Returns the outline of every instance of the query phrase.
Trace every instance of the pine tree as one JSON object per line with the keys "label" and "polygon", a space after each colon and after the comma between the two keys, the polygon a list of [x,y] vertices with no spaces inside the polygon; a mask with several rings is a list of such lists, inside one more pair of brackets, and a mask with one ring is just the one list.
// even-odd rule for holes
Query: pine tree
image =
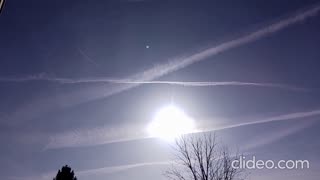
{"label": "pine tree", "polygon": [[71,169],[68,165],[66,165],[62,167],[61,172],[59,169],[57,174],[56,177],[52,180],[77,180],[76,176],[74,175],[74,171],[72,170]]}

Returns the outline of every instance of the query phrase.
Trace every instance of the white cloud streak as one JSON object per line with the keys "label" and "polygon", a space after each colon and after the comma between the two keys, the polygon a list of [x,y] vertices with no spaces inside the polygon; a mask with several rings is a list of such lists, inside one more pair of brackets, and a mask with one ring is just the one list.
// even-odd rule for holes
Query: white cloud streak
{"label": "white cloud streak", "polygon": [[[228,41],[216,46],[207,49],[195,54],[186,57],[180,58],[176,58],[166,63],[157,65],[152,68],[128,77],[121,80],[123,84],[128,84],[128,82],[138,82],[136,83],[129,83],[133,85],[125,87],[121,90],[110,93],[104,95],[111,95],[118,92],[122,91],[141,84],[146,81],[151,81],[155,79],[170,73],[181,69],[198,62],[205,60],[209,57],[216,55],[223,52],[258,40],[272,34],[282,30],[292,25],[296,24],[305,20],[318,14],[320,10],[320,5],[316,3],[313,7],[272,24],[238,38]],[[49,78],[41,75],[39,76],[31,76],[23,78],[0,78],[0,81],[6,81],[21,82],[35,80],[41,80],[54,81],[66,83],[96,82],[105,82],[120,81],[106,78],[98,79],[87,79],[74,80],[62,78]]]}
{"label": "white cloud streak", "polygon": [[[143,126],[129,127],[124,128],[119,127],[117,128],[99,128],[82,130],[78,130],[52,135],[49,142],[44,149],[55,149],[71,147],[75,147],[92,146],[111,143],[127,141],[136,140],[150,137],[145,132]],[[281,121],[296,120],[320,115],[320,110],[315,110],[313,111],[299,112],[286,114],[282,115],[265,118],[259,120],[233,124],[229,125],[224,125],[205,128],[200,128],[194,132],[205,132],[221,130],[239,127],[258,124],[268,123],[272,122]]]}
{"label": "white cloud streak", "polygon": [[[158,65],[150,69],[143,72],[130,77],[130,80],[143,82],[144,81],[150,81],[172,72],[179,70],[197,62],[203,61],[209,57],[223,52],[255,41],[277,32],[289,26],[297,23],[302,22],[306,19],[311,17],[317,15],[320,10],[320,6],[317,5],[305,11],[304,11],[263,28],[239,38],[226,42],[214,47],[205,50],[199,53],[190,56],[185,58],[178,58],[169,62],[165,64]],[[320,110],[313,111],[293,113],[274,117],[267,118],[263,120],[243,123],[217,128],[209,129],[212,130],[219,130],[238,127],[269,122],[290,120],[313,116],[320,115]],[[150,165],[147,163],[143,163],[141,164],[137,164],[121,166],[117,167],[105,168],[83,171],[83,174],[87,173],[104,172],[112,172],[146,165]],[[138,85],[143,83],[137,83],[135,84],[129,84],[128,86],[124,86],[109,92],[110,93],[103,93],[103,97],[109,96],[122,91],[127,90]],[[62,143],[51,143],[47,148],[60,148],[65,147],[66,144]],[[26,81],[22,78],[19,80],[15,80],[13,81],[20,82]],[[1,79],[0,77],[0,81],[6,81],[6,79]],[[87,145],[92,143],[88,143],[82,145]],[[76,138],[79,136],[75,135],[74,137]],[[77,132],[81,134],[83,132]],[[68,142],[72,144],[74,142]]]}
{"label": "white cloud streak", "polygon": [[206,82],[192,81],[194,82],[186,81],[137,81],[119,80],[113,80],[112,84],[113,83],[120,84],[162,84],[173,85],[184,86],[189,87],[187,86],[194,87],[202,87],[221,86],[249,86],[266,87],[279,88],[297,91],[305,91],[308,89],[303,88],[286,85],[282,84],[266,83],[243,82],[235,81],[214,82]]}
{"label": "white cloud streak", "polygon": [[95,174],[106,174],[115,173],[127,170],[134,168],[142,167],[147,166],[164,165],[168,165],[172,163],[172,161],[160,161],[158,162],[147,162],[141,163],[129,164],[117,166],[113,166],[100,168],[87,170],[80,171],[78,172],[79,176],[79,177],[84,176],[89,176]]}
{"label": "white cloud streak", "polygon": [[224,126],[220,127],[210,128],[202,130],[202,132],[205,131],[210,131],[227,129],[239,127],[250,125],[260,124],[272,122],[279,121],[285,121],[298,119],[310,117],[316,116],[320,115],[320,109],[316,110],[303,112],[298,112],[286,114],[283,115],[266,118],[265,118],[261,120],[247,122],[231,125]]}
{"label": "white cloud streak", "polygon": [[[223,43],[187,57],[181,58],[177,58],[172,60],[167,63],[158,65],[143,72],[134,75],[126,79],[133,81],[149,81],[153,80],[170,73],[181,69],[198,62],[205,60],[209,57],[216,55],[223,52],[255,41],[277,32],[297,23],[302,22],[308,18],[312,17],[318,14],[320,10],[320,5],[318,4],[305,11],[296,14],[288,18],[284,19],[265,27],[241,37]],[[110,95],[129,89],[140,84],[133,84],[130,86],[124,87],[123,90],[117,91],[119,92],[110,93]]]}
{"label": "white cloud streak", "polygon": [[[263,120],[253,121],[249,122],[214,128],[205,129],[197,132],[204,132],[216,130],[221,130],[239,127],[257,124],[267,123],[271,122],[280,121],[285,121],[299,119],[303,120],[303,118],[311,117],[320,115],[320,110],[315,110],[313,111],[299,112],[286,114],[262,119]],[[140,163],[128,164],[116,166],[109,166],[101,168],[92,169],[79,171],[77,173],[78,177],[83,177],[95,175],[116,173],[131,169],[145,166],[166,165],[170,165],[173,161],[160,161],[158,162],[144,162]],[[263,138],[263,141],[255,142],[247,145],[245,148],[246,150],[258,147],[275,141],[288,135],[292,134],[301,130],[313,124],[312,120],[310,123],[303,124],[302,126],[295,126],[291,127],[286,130],[279,132],[275,134],[268,135],[267,139]],[[54,176],[56,172],[50,172],[40,176],[26,177],[11,177],[10,179],[14,180],[31,179],[44,180],[50,178]],[[50,145],[52,146],[47,148],[62,148],[61,145],[64,147],[71,147],[69,146],[64,146],[62,144],[58,144],[58,146],[54,147],[54,143]],[[80,132],[76,132],[74,137],[78,136]],[[69,143],[73,146],[72,142],[67,142],[65,145]],[[110,142],[118,142],[120,141],[114,140]],[[130,140],[137,139],[141,139],[139,138],[133,138]],[[113,134],[118,130],[114,130]],[[100,133],[104,131],[105,130],[101,130]],[[91,142],[94,138],[92,136]],[[79,144],[75,145],[79,147]],[[77,138],[82,138],[81,136]]]}
{"label": "white cloud streak", "polygon": [[270,144],[283,138],[287,137],[291,135],[299,132],[311,126],[316,122],[311,120],[307,122],[297,123],[296,123],[292,126],[286,126],[286,128],[272,131],[272,133],[268,132],[263,133],[259,133],[256,137],[251,138],[250,142],[246,143],[247,144],[242,147],[243,150],[248,151],[255,148],[262,147],[265,145]]}
{"label": "white cloud streak", "polygon": [[[318,14],[320,10],[320,5],[317,4],[304,11],[302,11],[282,20],[240,37],[223,43],[187,57],[180,58],[176,58],[167,62],[167,63],[157,65],[149,69],[123,79],[122,80],[128,81],[141,82],[150,81],[193,64],[207,59],[207,58],[234,48],[253,42],[284,29],[290,26],[304,21],[305,20]],[[143,83],[131,83],[127,84],[114,84],[111,86],[106,85],[106,86],[99,85],[87,87],[77,91],[68,92],[58,97],[58,103],[57,100],[57,96],[53,97],[46,97],[45,99],[35,100],[27,105],[19,107],[10,117],[6,118],[8,123],[17,123],[17,121],[28,120],[38,117],[48,112],[50,112],[60,108],[68,107],[94,100],[100,99],[106,97],[128,90],[142,84]],[[5,82],[11,81],[12,82],[23,82],[38,79],[46,79],[41,74],[39,77],[35,76],[31,76],[23,78],[0,78],[0,81]],[[64,81],[65,79],[56,78],[56,81]],[[30,108],[29,104],[33,104]],[[51,81],[54,79],[47,79]]]}
{"label": "white cloud streak", "polygon": [[140,139],[149,138],[145,130],[144,126],[140,125],[127,125],[120,127],[104,127],[89,129],[80,129],[68,132],[62,133],[58,133],[54,135],[49,138],[49,142],[44,149],[54,149],[68,147],[74,147],[91,146],[118,142],[122,142]]}
{"label": "white cloud streak", "polygon": [[307,91],[307,89],[283,84],[267,83],[248,82],[234,81],[220,81],[222,82],[209,81],[203,82],[205,81],[137,81],[126,79],[122,79],[100,78],[86,78],[80,79],[58,78],[53,78],[43,75],[37,75],[33,76],[29,76],[20,78],[0,78],[0,82],[18,82],[41,81],[45,81],[58,83],[63,84],[72,84],[93,83],[97,83],[120,84],[130,84],[134,85],[151,84],[155,84],[172,85],[190,87],[202,87],[225,86],[250,86],[263,87],[278,88],[296,91]]}

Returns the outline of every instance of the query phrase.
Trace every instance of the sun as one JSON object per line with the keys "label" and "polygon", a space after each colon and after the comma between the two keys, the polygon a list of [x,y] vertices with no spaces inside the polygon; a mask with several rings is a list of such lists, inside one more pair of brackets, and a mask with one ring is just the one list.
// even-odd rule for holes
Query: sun
{"label": "sun", "polygon": [[153,137],[157,137],[168,141],[172,141],[173,140],[177,137],[183,134],[191,133],[195,128],[194,122],[184,111],[173,105],[169,105],[161,109],[157,112],[156,113],[152,122],[148,125],[147,130],[150,136]]}

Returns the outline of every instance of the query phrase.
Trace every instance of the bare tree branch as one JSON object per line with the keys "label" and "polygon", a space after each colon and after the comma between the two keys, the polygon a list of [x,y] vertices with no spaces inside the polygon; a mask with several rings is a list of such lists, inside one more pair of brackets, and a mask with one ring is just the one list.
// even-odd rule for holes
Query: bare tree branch
{"label": "bare tree branch", "polygon": [[201,136],[183,136],[176,141],[174,151],[175,149],[175,156],[177,160],[177,164],[172,166],[169,170],[165,172],[166,177],[172,180],[233,180],[241,177],[242,171],[238,169],[232,167],[233,160],[239,159],[238,154],[231,156],[227,148],[219,148],[216,142],[216,138],[214,134],[204,134]]}

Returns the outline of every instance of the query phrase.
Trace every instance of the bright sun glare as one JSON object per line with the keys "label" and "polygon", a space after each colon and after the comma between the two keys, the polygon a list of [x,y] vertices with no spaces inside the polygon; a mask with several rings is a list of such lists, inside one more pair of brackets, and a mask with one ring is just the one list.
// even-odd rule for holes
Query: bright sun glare
{"label": "bright sun glare", "polygon": [[147,129],[150,136],[154,137],[158,137],[162,139],[170,141],[174,139],[180,135],[192,132],[195,128],[194,121],[189,117],[182,110],[175,106],[171,105],[168,106],[163,108],[158,111],[155,115],[153,120],[149,125]]}

